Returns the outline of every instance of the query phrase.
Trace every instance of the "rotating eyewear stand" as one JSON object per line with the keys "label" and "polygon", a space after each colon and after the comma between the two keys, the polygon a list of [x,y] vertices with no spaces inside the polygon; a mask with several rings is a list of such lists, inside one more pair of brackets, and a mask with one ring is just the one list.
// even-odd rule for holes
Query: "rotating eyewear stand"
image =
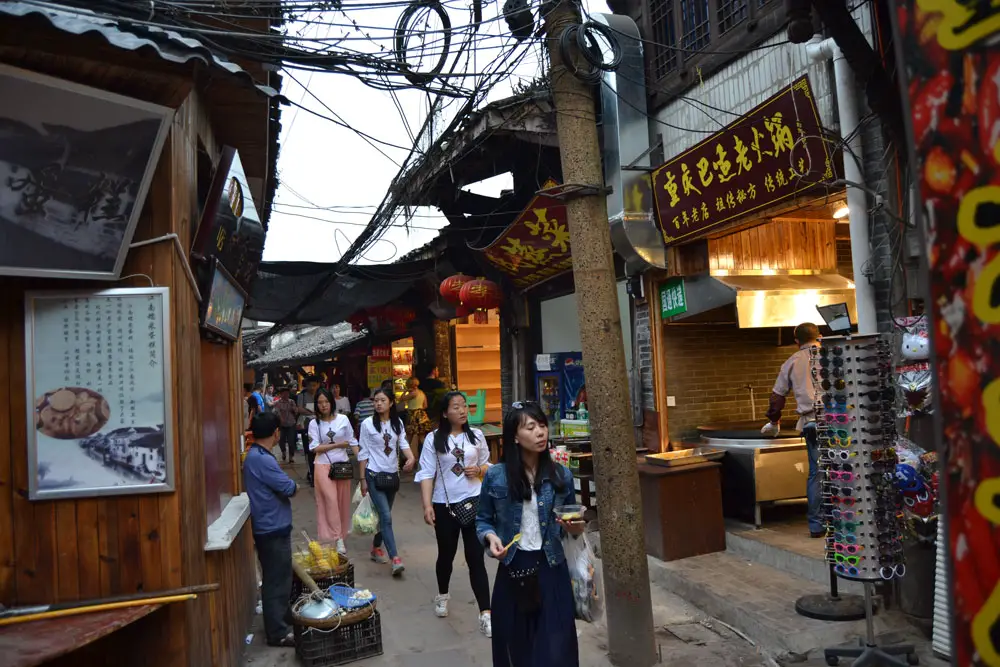
{"label": "rotating eyewear stand", "polygon": [[853,667],[904,667],[920,664],[913,645],[900,645],[878,646],[875,642],[873,618],[873,586],[872,582],[864,581],[864,599],[866,626],[866,637],[863,642],[859,640],[859,647],[828,648],[823,651],[826,663],[831,666],[839,665],[840,658],[854,658]]}
{"label": "rotating eyewear stand", "polygon": [[837,577],[832,563],[829,568],[830,580],[830,593],[806,595],[796,600],[795,609],[798,614],[805,617],[823,621],[855,621],[866,617],[866,608],[863,596],[849,594],[844,596],[839,594]]}

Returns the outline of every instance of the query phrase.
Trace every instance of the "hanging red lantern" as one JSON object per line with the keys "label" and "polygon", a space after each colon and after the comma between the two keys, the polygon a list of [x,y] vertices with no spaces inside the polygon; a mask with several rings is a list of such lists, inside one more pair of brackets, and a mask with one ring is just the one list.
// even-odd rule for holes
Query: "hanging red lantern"
{"label": "hanging red lantern", "polygon": [[495,283],[486,279],[481,278],[464,283],[460,291],[461,306],[474,309],[473,317],[476,324],[488,324],[488,310],[499,307],[501,302],[501,295],[499,286]]}
{"label": "hanging red lantern", "polygon": [[461,303],[460,292],[463,286],[474,279],[472,277],[459,273],[446,278],[440,285],[439,290],[440,295],[449,303],[453,304],[457,304]]}

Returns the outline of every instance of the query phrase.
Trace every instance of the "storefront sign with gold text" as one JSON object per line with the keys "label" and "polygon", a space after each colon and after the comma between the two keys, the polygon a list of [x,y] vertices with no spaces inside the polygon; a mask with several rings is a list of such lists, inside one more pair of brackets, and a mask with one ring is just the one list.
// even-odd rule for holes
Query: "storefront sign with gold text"
{"label": "storefront sign with gold text", "polygon": [[[570,239],[564,201],[550,196],[538,195],[531,200],[526,208],[518,217],[484,252],[486,259],[510,277],[516,287],[526,288],[571,269]],[[543,185],[543,189],[555,188],[557,184],[550,180]]]}
{"label": "storefront sign with gold text", "polygon": [[693,239],[718,226],[798,196],[816,185],[833,180],[835,176],[830,147],[824,139],[818,112],[808,78],[803,76],[777,95],[766,101],[722,130],[661,166],[653,174],[653,189],[659,223],[665,243],[670,244]]}

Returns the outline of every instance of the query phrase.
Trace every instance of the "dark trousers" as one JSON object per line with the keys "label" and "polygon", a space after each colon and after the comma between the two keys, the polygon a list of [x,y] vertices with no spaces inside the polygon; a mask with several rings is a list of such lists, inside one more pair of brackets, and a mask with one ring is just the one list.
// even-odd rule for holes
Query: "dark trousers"
{"label": "dark trousers", "polygon": [[261,596],[266,639],[270,645],[283,639],[292,630],[288,624],[289,605],[292,583],[292,554],[290,534],[279,535],[253,536],[262,574]]}
{"label": "dark trousers", "polygon": [[297,431],[295,426],[282,426],[280,429],[280,437],[279,446],[282,453],[283,457],[288,456],[294,457],[297,446]]}
{"label": "dark trousers", "polygon": [[435,512],[435,532],[438,549],[436,568],[439,594],[448,594],[453,567],[453,562],[457,553],[459,537],[462,536],[465,558],[470,574],[470,582],[480,611],[490,610],[490,600],[489,581],[484,560],[484,549],[477,537],[474,522],[464,527],[450,514],[445,504],[435,503],[433,507]]}
{"label": "dark trousers", "polygon": [[309,449],[310,438],[307,431],[301,431],[302,437],[303,450],[306,454],[308,467],[308,479],[311,483],[313,480],[314,464],[315,454]]}

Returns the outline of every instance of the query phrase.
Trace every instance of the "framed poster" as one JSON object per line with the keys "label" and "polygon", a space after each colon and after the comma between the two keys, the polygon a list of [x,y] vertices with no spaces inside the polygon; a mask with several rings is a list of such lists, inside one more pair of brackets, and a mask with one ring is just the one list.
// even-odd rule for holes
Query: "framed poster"
{"label": "framed poster", "polygon": [[207,330],[228,340],[235,341],[239,336],[244,308],[246,301],[246,294],[220,262],[216,259],[201,325]]}
{"label": "framed poster", "polygon": [[169,323],[169,289],[161,287],[79,292],[27,292],[25,299],[25,330],[29,495],[32,500],[164,492],[174,489]]}
{"label": "framed poster", "polygon": [[171,109],[0,64],[0,239],[0,275],[101,279],[118,278],[174,113]]}

